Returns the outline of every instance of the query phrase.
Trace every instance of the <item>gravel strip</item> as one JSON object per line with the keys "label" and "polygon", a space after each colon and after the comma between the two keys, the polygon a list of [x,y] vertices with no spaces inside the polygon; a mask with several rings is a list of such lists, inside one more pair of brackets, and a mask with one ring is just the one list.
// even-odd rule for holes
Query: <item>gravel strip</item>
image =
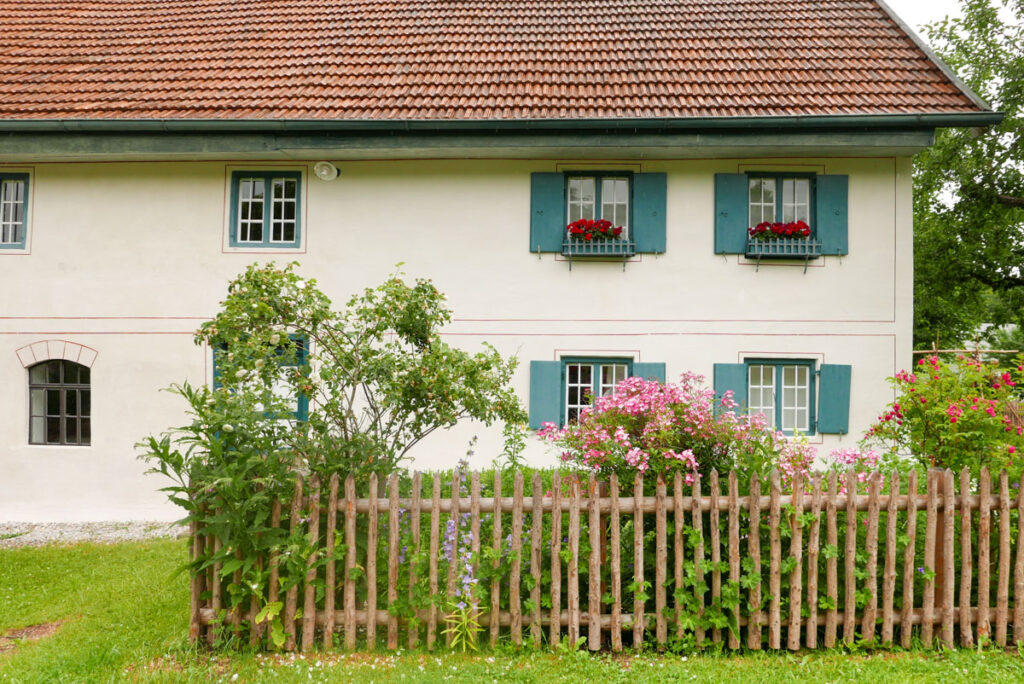
{"label": "gravel strip", "polygon": [[155,521],[131,521],[126,522],[48,523],[28,523],[0,522],[0,549],[51,544],[69,544],[84,542],[112,543],[162,538],[187,537],[187,528],[170,523]]}

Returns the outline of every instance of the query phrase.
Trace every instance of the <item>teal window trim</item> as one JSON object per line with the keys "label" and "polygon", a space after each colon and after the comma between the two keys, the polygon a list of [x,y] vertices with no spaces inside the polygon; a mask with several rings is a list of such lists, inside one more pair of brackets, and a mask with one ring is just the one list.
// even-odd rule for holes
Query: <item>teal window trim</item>
{"label": "teal window trim", "polygon": [[750,180],[759,179],[776,179],[775,204],[775,213],[776,221],[782,221],[783,211],[782,179],[809,179],[809,194],[808,223],[811,229],[810,239],[815,239],[817,235],[816,216],[816,174],[811,172],[770,172],[750,171],[746,173],[748,184],[746,206],[747,204],[748,227],[755,225],[752,221],[750,214],[749,185]]}
{"label": "teal window trim", "polygon": [[[30,194],[30,175],[26,173],[0,173],[0,193],[4,183],[16,183],[21,182],[23,186],[21,205],[21,219],[16,228],[19,232],[17,236],[20,239],[0,242],[0,250],[24,250],[26,246],[29,221]],[[3,220],[8,217],[3,213],[7,208],[0,204],[0,234],[3,230]],[[4,198],[0,194],[0,203]],[[8,225],[8,230],[13,226]],[[3,239],[2,233],[0,239]]]}
{"label": "teal window trim", "polygon": [[[308,339],[303,335],[289,334],[289,339],[296,343],[298,350],[298,357],[295,366],[304,367],[308,375],[309,369],[307,360],[308,356]],[[304,422],[308,420],[309,406],[309,398],[304,392],[297,395],[296,410],[293,415],[296,421]],[[217,389],[221,387],[217,356],[227,352],[227,343],[223,343],[213,350],[213,375],[212,380],[213,388]]]}
{"label": "teal window trim", "polygon": [[[231,196],[229,245],[233,248],[252,248],[261,249],[274,248],[291,249],[300,247],[302,226],[302,173],[297,171],[233,171],[231,175]],[[239,234],[240,230],[239,199],[241,181],[250,179],[259,179],[265,182],[262,215],[262,232],[260,241],[242,241]],[[294,241],[271,241],[273,199],[272,184],[274,179],[294,180],[296,184]]]}
{"label": "teal window trim", "polygon": [[573,179],[595,178],[595,220],[603,218],[602,190],[600,181],[606,178],[625,178],[628,182],[628,208],[627,212],[628,218],[627,224],[630,235],[632,238],[634,206],[634,171],[621,171],[607,170],[595,171],[584,170],[580,171],[564,171],[563,198],[563,219],[566,226],[569,222],[569,182]]}
{"label": "teal window trim", "polygon": [[604,365],[626,365],[626,378],[631,377],[633,373],[633,359],[622,357],[566,357],[561,359],[561,396],[559,422],[561,426],[566,425],[569,387],[568,366],[574,364],[588,365],[592,366],[590,388],[591,396],[599,396],[601,380],[600,367]]}
{"label": "teal window trim", "polygon": [[782,386],[783,366],[799,366],[808,368],[808,430],[800,433],[810,436],[815,435],[817,431],[817,415],[816,406],[817,376],[818,372],[815,360],[803,359],[752,358],[744,360],[745,373],[747,385],[747,404],[751,403],[750,388],[750,366],[771,366],[775,368],[773,401],[775,417],[773,426],[787,435],[793,435],[795,431],[791,429],[782,429]]}

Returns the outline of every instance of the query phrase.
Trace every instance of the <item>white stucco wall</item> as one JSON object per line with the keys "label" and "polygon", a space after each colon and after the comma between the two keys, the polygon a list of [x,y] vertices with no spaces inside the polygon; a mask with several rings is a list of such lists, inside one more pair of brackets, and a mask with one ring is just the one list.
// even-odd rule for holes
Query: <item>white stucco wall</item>
{"label": "white stucco wall", "polygon": [[[851,435],[815,437],[821,452],[855,441],[892,395],[884,379],[910,363],[912,312],[911,168],[908,157],[861,158],[568,162],[508,160],[339,161],[340,178],[328,183],[313,177],[310,164],[195,162],[40,163],[2,167],[32,172],[30,232],[26,253],[0,253],[0,279],[5,289],[0,318],[0,520],[85,520],[177,517],[156,488],[165,483],[147,476],[132,446],[146,435],[183,421],[181,403],[159,389],[173,382],[209,380],[209,352],[192,344],[191,332],[214,313],[230,278],[254,260],[296,260],[338,304],[363,287],[378,283],[401,261],[410,276],[430,276],[447,295],[456,319],[445,333],[452,342],[472,349],[485,340],[522,361],[515,385],[526,403],[530,361],[575,354],[629,356],[639,361],[665,361],[670,379],[687,369],[711,376],[712,364],[768,355],[853,365]],[[530,172],[604,167],[668,173],[667,253],[641,256],[628,263],[565,263],[561,257],[528,253]],[[849,174],[849,256],[823,258],[803,266],[762,263],[759,271],[742,257],[713,254],[713,174],[757,169]],[[93,439],[90,447],[28,446],[26,372],[15,350],[41,340],[67,340],[96,350],[93,372]],[[229,180],[232,169],[293,168],[304,172],[303,245],[293,252],[233,251],[227,247]],[[471,424],[432,437],[415,452],[418,467],[449,466],[465,453],[469,438],[480,435],[474,462],[484,467],[500,448],[500,435]],[[537,463],[553,457],[532,444],[529,458]]]}

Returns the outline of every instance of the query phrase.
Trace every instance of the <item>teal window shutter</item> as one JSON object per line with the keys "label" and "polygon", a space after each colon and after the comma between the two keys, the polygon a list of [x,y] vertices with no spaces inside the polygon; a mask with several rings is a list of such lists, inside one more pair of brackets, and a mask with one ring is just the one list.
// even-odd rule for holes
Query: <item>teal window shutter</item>
{"label": "teal window shutter", "polygon": [[851,365],[823,364],[820,369],[818,388],[819,405],[818,410],[818,432],[832,434],[847,434],[849,430],[849,419],[851,376]]}
{"label": "teal window shutter", "polygon": [[664,383],[666,379],[666,367],[665,363],[659,362],[652,362],[648,363],[633,363],[632,368],[632,375],[647,380],[656,380],[659,382]]}
{"label": "teal window shutter", "polygon": [[558,361],[531,361],[530,366],[529,419],[530,429],[540,429],[545,422],[560,424],[562,395],[562,364]]}
{"label": "teal window shutter", "polygon": [[632,216],[632,230],[637,252],[646,253],[664,253],[666,249],[666,209],[667,177],[665,173],[642,173],[633,175],[633,196],[634,206]]}
{"label": "teal window shutter", "polygon": [[720,173],[715,175],[715,254],[742,254],[746,252],[748,221],[748,180],[746,174],[730,174]]}
{"label": "teal window shutter", "polygon": [[530,244],[529,248],[531,252],[561,252],[564,232],[567,224],[565,217],[565,176],[560,173],[531,173],[531,199]]}
{"label": "teal window shutter", "polygon": [[719,400],[727,390],[733,390],[733,399],[745,409],[747,402],[748,387],[747,380],[747,367],[744,363],[737,364],[714,364],[714,378],[713,383],[716,396]]}
{"label": "teal window shutter", "polygon": [[822,255],[848,255],[848,175],[817,175],[816,180],[816,222],[815,231],[822,244]]}

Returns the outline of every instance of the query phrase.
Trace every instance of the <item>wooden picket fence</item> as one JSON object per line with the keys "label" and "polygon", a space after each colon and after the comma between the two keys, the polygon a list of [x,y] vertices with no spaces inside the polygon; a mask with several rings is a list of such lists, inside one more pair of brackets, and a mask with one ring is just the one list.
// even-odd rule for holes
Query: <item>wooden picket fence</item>
{"label": "wooden picket fence", "polygon": [[[901,489],[898,475],[872,475],[857,494],[857,474],[799,479],[784,493],[777,472],[770,477],[767,495],[755,477],[746,496],[739,492],[735,472],[728,475],[724,494],[717,473],[711,473],[706,494],[700,478],[688,486],[678,474],[670,484],[659,479],[647,497],[640,477],[627,497],[614,476],[607,483],[556,474],[547,493],[538,474],[532,481],[532,496],[524,496],[524,476],[515,474],[511,497],[503,496],[501,473],[494,474],[493,496],[482,498],[480,473],[470,473],[468,502],[456,474],[445,499],[436,477],[429,496],[423,496],[420,473],[413,474],[410,496],[400,496],[400,479],[391,475],[383,496],[373,475],[361,497],[352,478],[332,477],[323,490],[315,477],[297,482],[292,500],[273,505],[272,525],[282,525],[283,508],[291,531],[306,523],[309,536],[325,548],[328,562],[318,569],[311,557],[304,583],[279,594],[277,558],[270,556],[266,602],[282,601],[287,649],[310,650],[318,639],[327,649],[335,645],[377,647],[380,628],[390,650],[404,644],[434,648],[445,617],[438,604],[418,612],[412,625],[387,610],[403,591],[412,596],[416,579],[427,573],[431,595],[456,596],[457,563],[446,563],[438,550],[445,516],[456,525],[468,511],[474,563],[481,563],[481,518],[491,514],[493,558],[508,552],[511,563],[508,573],[487,583],[477,609],[482,641],[556,645],[563,638],[574,644],[585,635],[590,650],[636,648],[652,643],[660,648],[688,632],[700,643],[720,644],[729,649],[811,649],[860,640],[873,643],[973,645],[982,639],[1005,647],[1013,624],[1013,642],[1024,640],[1024,546],[1014,537],[1024,517],[1024,477],[1013,496],[1005,471],[997,476],[997,493],[986,470],[974,484],[965,469],[956,488],[952,471],[932,470],[922,493],[914,472]],[[254,644],[267,637],[257,620],[258,600],[247,610],[222,611],[225,579],[216,565],[193,575],[191,586],[191,637],[212,640],[220,622],[248,631]],[[732,628],[687,628],[676,587],[692,586],[698,614],[722,600],[723,584],[741,585],[741,555],[753,563],[738,606],[731,607]],[[399,586],[400,515],[407,515],[413,550],[429,548],[428,567],[409,567],[409,586]],[[194,558],[222,543],[192,527]],[[653,598],[634,591],[632,606],[624,604],[623,572],[634,588],[651,582]],[[623,528],[632,519],[632,567],[622,567]],[[581,519],[585,524],[591,553],[581,557]],[[646,557],[652,530],[654,567],[644,567]],[[344,546],[343,562],[334,560],[336,535]],[[377,568],[380,544],[386,544],[386,568]],[[550,609],[542,605],[542,574],[547,584]],[[429,516],[429,534],[421,536],[421,516]],[[1011,555],[1014,544],[1013,599],[1011,616]],[[386,519],[387,539],[379,539],[381,517]],[[589,576],[581,600],[581,567]],[[448,568],[443,587],[439,575],[439,561]],[[523,557],[531,580],[524,581]],[[685,582],[688,569],[698,582]],[[316,583],[325,589],[317,600]],[[761,558],[766,540],[767,564]]]}

